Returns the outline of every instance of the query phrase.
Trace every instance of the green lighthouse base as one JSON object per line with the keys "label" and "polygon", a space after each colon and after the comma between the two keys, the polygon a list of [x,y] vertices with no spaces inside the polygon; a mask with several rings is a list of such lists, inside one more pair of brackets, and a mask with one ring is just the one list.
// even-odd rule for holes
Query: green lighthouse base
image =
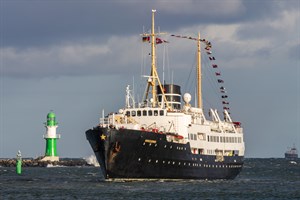
{"label": "green lighthouse base", "polygon": [[59,157],[57,156],[45,156],[40,160],[43,161],[49,161],[54,162],[55,161],[59,161]]}

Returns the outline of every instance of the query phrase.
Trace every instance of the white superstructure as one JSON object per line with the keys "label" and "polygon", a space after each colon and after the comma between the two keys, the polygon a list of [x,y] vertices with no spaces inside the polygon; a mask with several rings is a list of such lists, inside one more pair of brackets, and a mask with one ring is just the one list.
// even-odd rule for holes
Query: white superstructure
{"label": "white superstructure", "polygon": [[[210,109],[209,114],[210,112],[211,119],[206,119],[202,109],[193,107],[192,108],[187,100],[182,109],[176,109],[170,110],[166,108],[153,108],[151,106],[141,106],[137,108],[133,105],[129,105],[129,101],[125,101],[127,102],[125,109],[120,109],[118,113],[113,113],[104,118],[100,118],[100,125],[103,126],[113,125],[117,129],[122,128],[157,132],[159,134],[167,134],[171,141],[181,143],[190,143],[192,152],[194,154],[200,154],[224,156],[229,156],[233,155],[244,156],[244,145],[243,130],[238,122],[233,122],[227,110],[224,110],[224,116],[225,120],[221,120],[217,110]],[[127,87],[126,99],[130,99],[131,95]]]}

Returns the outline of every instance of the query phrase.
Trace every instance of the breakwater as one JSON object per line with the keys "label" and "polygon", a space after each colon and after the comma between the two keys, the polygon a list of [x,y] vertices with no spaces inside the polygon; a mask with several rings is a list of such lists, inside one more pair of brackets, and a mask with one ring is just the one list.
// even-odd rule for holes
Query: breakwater
{"label": "breakwater", "polygon": [[[70,158],[60,159],[60,161],[43,161],[39,158],[37,159],[29,158],[24,158],[22,161],[22,167],[46,167],[50,165],[55,166],[91,166],[91,164],[88,164],[84,159],[76,158],[74,159]],[[0,159],[0,166],[3,167],[15,167],[16,165],[16,159]]]}

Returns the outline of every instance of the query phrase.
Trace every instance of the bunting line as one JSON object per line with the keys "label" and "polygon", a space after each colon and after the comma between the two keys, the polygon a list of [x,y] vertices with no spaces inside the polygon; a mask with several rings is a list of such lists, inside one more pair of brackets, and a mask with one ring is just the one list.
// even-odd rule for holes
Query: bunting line
{"label": "bunting line", "polygon": [[[224,82],[224,80],[218,77],[221,77],[221,73],[218,69],[218,65],[214,63],[211,63],[212,68],[215,70],[215,76],[219,78],[217,78],[217,83],[221,85],[219,89],[221,94],[220,96],[222,100],[223,110],[225,110],[229,111],[231,109],[228,107],[229,103],[229,102],[224,99],[228,99],[228,95],[224,95],[227,93],[225,87],[223,86]],[[211,52],[212,47],[212,43],[205,39],[200,39],[201,42],[205,43],[205,47],[206,53],[208,56],[209,61],[214,62],[215,62],[216,58],[213,55],[212,50]],[[187,36],[176,35],[172,34],[171,36],[173,37],[180,38],[188,39],[196,41],[198,41],[198,38],[191,37]],[[231,114],[229,112],[227,113]]]}

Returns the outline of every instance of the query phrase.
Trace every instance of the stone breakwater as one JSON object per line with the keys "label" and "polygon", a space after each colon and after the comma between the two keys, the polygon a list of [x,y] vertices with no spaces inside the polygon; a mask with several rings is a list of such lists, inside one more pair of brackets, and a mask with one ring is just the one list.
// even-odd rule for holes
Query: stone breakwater
{"label": "stone breakwater", "polygon": [[[22,167],[47,167],[48,165],[59,166],[92,166],[83,159],[63,159],[59,161],[42,161],[39,159],[22,159]],[[16,159],[0,159],[0,166],[3,167],[15,167],[16,165]]]}

